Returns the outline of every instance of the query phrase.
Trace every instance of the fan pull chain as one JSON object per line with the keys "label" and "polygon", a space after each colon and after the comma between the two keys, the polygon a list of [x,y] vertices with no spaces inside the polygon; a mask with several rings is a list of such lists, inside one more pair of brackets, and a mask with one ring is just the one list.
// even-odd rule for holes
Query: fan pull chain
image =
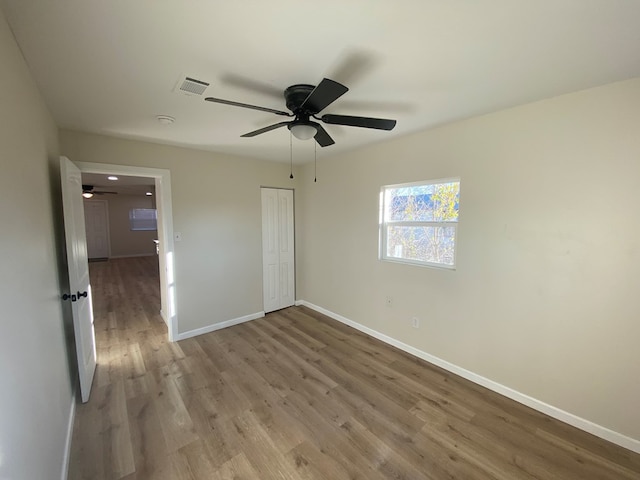
{"label": "fan pull chain", "polygon": [[294,177],[292,171],[292,134],[290,131],[290,177],[288,178],[293,179]]}
{"label": "fan pull chain", "polygon": [[314,183],[317,183],[317,142],[314,141]]}

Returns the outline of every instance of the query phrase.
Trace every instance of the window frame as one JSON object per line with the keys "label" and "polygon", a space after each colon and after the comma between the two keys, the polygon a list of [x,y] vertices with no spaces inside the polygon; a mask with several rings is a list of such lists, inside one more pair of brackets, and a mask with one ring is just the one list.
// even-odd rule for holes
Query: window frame
{"label": "window frame", "polygon": [[[461,177],[450,177],[440,179],[385,185],[380,186],[379,203],[379,260],[394,263],[413,265],[424,267],[451,270],[456,270],[457,266],[458,227],[460,214],[459,207],[460,200],[458,198],[458,220],[454,221],[385,221],[385,195],[387,190],[420,186],[425,186],[452,183],[457,182],[459,185],[459,194],[460,196],[461,182]],[[451,265],[440,263],[394,257],[387,256],[388,238],[388,226],[425,227],[454,227],[453,264]]]}

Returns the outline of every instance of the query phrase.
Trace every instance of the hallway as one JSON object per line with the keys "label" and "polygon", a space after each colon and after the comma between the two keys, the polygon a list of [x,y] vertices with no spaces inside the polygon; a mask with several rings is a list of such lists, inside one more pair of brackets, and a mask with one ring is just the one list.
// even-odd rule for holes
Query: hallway
{"label": "hallway", "polygon": [[78,404],[75,418],[69,478],[122,478],[135,469],[130,428],[128,424],[126,400],[149,393],[147,386],[147,372],[184,356],[177,344],[167,343],[167,328],[160,314],[160,294],[157,256],[114,259],[89,263],[94,306],[97,364],[90,400],[87,404]]}

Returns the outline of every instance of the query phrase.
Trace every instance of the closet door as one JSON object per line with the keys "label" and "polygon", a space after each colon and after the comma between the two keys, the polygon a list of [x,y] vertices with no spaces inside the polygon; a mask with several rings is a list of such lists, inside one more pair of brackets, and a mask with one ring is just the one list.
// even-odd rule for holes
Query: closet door
{"label": "closet door", "polygon": [[84,200],[84,209],[88,259],[101,258],[107,258],[110,256],[109,241],[108,205],[106,200],[90,200]]}
{"label": "closet door", "polygon": [[266,313],[293,305],[295,301],[295,270],[293,190],[262,188],[262,234],[263,256],[263,287],[264,309]]}

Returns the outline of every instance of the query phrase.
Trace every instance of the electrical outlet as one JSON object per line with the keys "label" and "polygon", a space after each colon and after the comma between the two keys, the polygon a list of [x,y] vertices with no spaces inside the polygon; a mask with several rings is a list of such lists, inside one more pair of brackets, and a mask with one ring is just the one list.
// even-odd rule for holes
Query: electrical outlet
{"label": "electrical outlet", "polygon": [[390,296],[386,296],[386,301],[385,299],[386,305],[387,307],[391,307],[393,304],[393,298]]}
{"label": "electrical outlet", "polygon": [[411,322],[413,328],[419,328],[420,324],[419,318],[417,317],[412,317]]}

